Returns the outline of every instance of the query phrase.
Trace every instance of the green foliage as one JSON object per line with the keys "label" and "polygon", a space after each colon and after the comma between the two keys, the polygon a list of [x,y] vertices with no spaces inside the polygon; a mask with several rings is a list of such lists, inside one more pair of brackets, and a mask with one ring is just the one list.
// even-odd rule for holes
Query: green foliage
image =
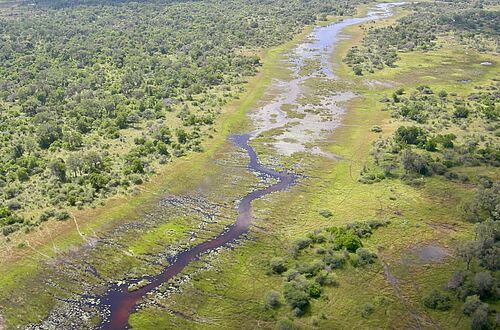
{"label": "green foliage", "polygon": [[476,310],[482,303],[478,295],[467,296],[465,302],[462,308],[463,310],[463,314],[467,315],[469,316],[473,314]]}
{"label": "green foliage", "polygon": [[343,268],[345,266],[346,262],[346,256],[342,253],[340,252],[336,252],[332,251],[332,252],[326,255],[325,254],[324,260],[325,264],[329,266],[333,269]]}
{"label": "green foliage", "polygon": [[[498,137],[493,128],[489,129],[489,122],[495,127],[495,119],[489,119],[484,113],[483,109],[493,107],[498,108],[498,98],[495,96],[499,88],[499,82],[493,81],[491,85],[477,87],[478,92],[471,94],[467,97],[459,96],[442,90],[437,96],[430,86],[419,86],[413,91],[407,91],[403,93],[394,92],[392,101],[386,97],[382,101],[393,116],[399,120],[413,122],[413,125],[401,125],[395,132],[391,138],[377,140],[371,152],[378,167],[383,170],[384,176],[378,176],[374,174],[375,170],[362,170],[360,182],[367,183],[379,182],[385,178],[401,177],[410,184],[418,184],[423,182],[414,179],[424,176],[442,175],[445,179],[466,182],[470,181],[470,176],[463,174],[457,174],[450,170],[455,167],[472,167],[482,165],[496,167],[500,166],[500,145]],[[477,222],[476,218],[485,218],[492,210],[481,211],[481,200],[468,204],[471,221]],[[470,135],[467,131],[468,126],[478,127],[477,131],[481,132],[481,136]],[[489,203],[490,208],[496,203]],[[439,130],[439,134],[434,133]]]}
{"label": "green foliage", "polygon": [[358,248],[362,247],[362,243],[360,237],[356,235],[353,231],[341,228],[339,229],[337,228],[334,233],[333,244],[333,248],[336,250],[342,250],[344,249],[350,252],[355,252]]}
{"label": "green foliage", "polygon": [[486,304],[482,304],[476,309],[472,315],[471,322],[471,329],[474,330],[487,330],[494,329],[492,322],[489,320],[488,316],[489,310],[489,306]]}
{"label": "green foliage", "polygon": [[297,309],[304,310],[309,303],[310,295],[304,290],[308,287],[302,287],[302,284],[294,282],[287,282],[284,286],[284,296],[286,301],[292,309],[299,308]]}
{"label": "green foliage", "polygon": [[286,263],[284,259],[282,258],[274,258],[270,260],[270,267],[272,272],[278,274],[280,274],[286,271],[287,269]]}
{"label": "green foliage", "polygon": [[321,210],[320,209],[319,214],[325,218],[329,218],[333,216],[333,214],[330,210],[324,209],[326,210]]}
{"label": "green foliage", "polygon": [[361,316],[365,318],[369,317],[374,311],[375,309],[373,305],[369,303],[365,303],[362,308],[361,311]]}
{"label": "green foliage", "polygon": [[[326,286],[335,287],[339,285],[337,277],[331,270],[336,269],[345,269],[349,266],[348,259],[357,267],[362,267],[374,263],[377,257],[375,254],[361,248],[362,244],[361,237],[367,237],[372,234],[375,229],[388,225],[390,221],[378,220],[370,220],[365,222],[355,221],[342,228],[336,227],[315,230],[304,238],[300,238],[294,241],[290,253],[294,259],[295,267],[288,269],[283,258],[271,258],[269,274],[281,274],[283,281],[283,295],[294,316],[303,316],[311,298],[320,298]],[[314,244],[317,249],[305,249]],[[357,252],[351,258],[349,252]],[[318,255],[322,256],[322,259],[317,259]],[[267,294],[265,300],[270,299]],[[303,251],[299,256],[298,251]]]}
{"label": "green foliage", "polygon": [[320,284],[316,282],[317,283],[312,283],[308,286],[307,291],[310,297],[313,298],[319,298],[321,295],[322,291],[321,286]]}
{"label": "green foliage", "polygon": [[280,293],[272,290],[273,291],[270,291],[266,294],[265,301],[266,306],[273,309],[280,307],[281,303],[280,298]]}
{"label": "green foliage", "polygon": [[428,308],[433,309],[442,310],[440,311],[448,310],[451,306],[451,302],[450,298],[446,295],[437,290],[434,289],[429,292],[423,297],[423,302],[424,306]]}
{"label": "green foliage", "polygon": [[363,266],[368,265],[374,263],[376,258],[377,258],[377,255],[363,248],[358,248],[356,251],[357,258],[355,263],[354,266]]}

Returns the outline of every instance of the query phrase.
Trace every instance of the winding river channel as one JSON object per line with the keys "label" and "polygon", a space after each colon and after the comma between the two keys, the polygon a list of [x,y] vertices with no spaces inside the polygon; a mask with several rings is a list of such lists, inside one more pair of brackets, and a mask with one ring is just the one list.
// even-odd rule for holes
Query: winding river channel
{"label": "winding river channel", "polygon": [[[148,284],[135,291],[130,291],[126,288],[132,283],[111,286],[105,294],[99,297],[99,308],[106,311],[107,316],[100,324],[100,329],[121,329],[128,328],[128,317],[133,313],[138,302],[150,292],[177,275],[191,262],[198,259],[202,255],[232,242],[248,231],[253,221],[252,212],[252,201],[274,192],[282,192],[294,185],[298,178],[295,174],[285,171],[279,172],[265,166],[260,162],[258,156],[249,142],[263,132],[290,124],[290,119],[280,108],[285,104],[296,104],[302,89],[301,84],[309,77],[319,76],[325,79],[335,79],[330,60],[335,46],[342,37],[341,33],[344,27],[390,16],[392,12],[392,8],[400,3],[378,4],[363,17],[348,19],[322,27],[315,28],[307,40],[295,47],[288,56],[288,61],[294,73],[294,79],[280,82],[279,89],[284,92],[271,101],[255,110],[251,115],[256,130],[246,134],[231,136],[231,142],[246,152],[249,158],[248,170],[259,176],[274,179],[274,183],[264,188],[252,191],[242,198],[238,206],[236,220],[226,230],[213,239],[204,242],[178,254],[170,260],[169,265],[163,269],[159,275],[143,277],[134,283],[147,280]],[[306,150],[302,147],[315,141],[288,138],[275,145],[276,150],[283,149],[285,154],[300,151],[308,151],[314,154],[323,154],[317,149]],[[315,120],[305,116],[303,121],[293,126],[299,129],[302,124],[308,131],[315,130],[331,130],[335,127],[334,123],[327,123],[323,120]],[[299,73],[307,61],[313,58],[319,62],[319,70],[301,77]],[[348,99],[354,97],[350,95],[340,96]],[[318,128],[314,123],[323,125]],[[295,135],[300,135],[301,131],[297,131]]]}

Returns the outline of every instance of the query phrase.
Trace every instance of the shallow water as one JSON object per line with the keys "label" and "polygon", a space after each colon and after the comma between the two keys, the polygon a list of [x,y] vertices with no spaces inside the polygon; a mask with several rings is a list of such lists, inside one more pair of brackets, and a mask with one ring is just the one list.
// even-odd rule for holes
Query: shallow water
{"label": "shallow water", "polygon": [[[311,78],[330,80],[336,80],[330,61],[336,45],[344,38],[342,31],[346,27],[390,16],[393,7],[404,3],[386,3],[377,5],[364,17],[347,19],[321,27],[316,27],[308,38],[306,42],[299,44],[286,55],[285,65],[292,71],[291,79],[274,81],[268,93],[273,99],[250,114],[256,128],[253,134],[254,138],[271,129],[284,128],[283,132],[273,136],[274,142],[269,143],[280,155],[289,156],[298,152],[306,152],[333,158],[330,154],[321,150],[316,144],[339,125],[344,111],[343,103],[354,98],[355,94],[351,92],[330,91],[328,95],[322,95],[319,104],[298,104],[301,97],[310,95],[311,92],[304,87],[304,83]],[[294,105],[293,111],[303,117],[299,120],[288,116],[282,107]],[[305,74],[301,74],[310,61],[315,61],[319,64],[312,71]],[[312,90],[312,95],[317,96]]]}

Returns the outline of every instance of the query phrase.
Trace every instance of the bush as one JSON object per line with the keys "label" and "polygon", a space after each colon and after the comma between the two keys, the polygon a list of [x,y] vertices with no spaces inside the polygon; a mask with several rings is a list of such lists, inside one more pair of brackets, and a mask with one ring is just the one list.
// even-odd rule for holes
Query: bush
{"label": "bush", "polygon": [[322,210],[321,211],[320,209],[319,214],[325,218],[329,218],[333,216],[333,214],[330,210],[326,209]]}
{"label": "bush", "polygon": [[315,281],[319,284],[323,286],[337,286],[338,284],[337,278],[336,278],[334,274],[328,272],[323,270],[316,276]]}
{"label": "bush", "polygon": [[304,310],[309,303],[310,296],[297,283],[291,282],[287,282],[284,287],[284,295],[285,299],[288,304],[292,309],[297,309]]}
{"label": "bush", "polygon": [[396,130],[395,135],[395,140],[400,143],[412,145],[422,145],[426,143],[427,137],[427,133],[420,128],[415,126],[408,127],[402,126]]}
{"label": "bush", "polygon": [[265,302],[266,306],[267,306],[274,309],[279,307],[281,305],[280,298],[280,294],[276,291],[270,291],[266,294],[265,298]]}
{"label": "bush", "polygon": [[442,310],[442,311],[447,310],[451,307],[451,305],[450,298],[437,290],[433,289],[428,293],[424,296],[423,301],[424,306],[431,309]]}
{"label": "bush", "polygon": [[271,271],[276,274],[280,274],[286,271],[287,269],[285,261],[283,258],[273,258],[272,260],[271,258],[270,265]]}
{"label": "bush", "polygon": [[363,238],[371,236],[372,232],[372,228],[365,222],[356,222],[352,223],[348,223],[346,226],[347,229],[352,230],[355,234],[361,238]]}
{"label": "bush", "polygon": [[346,259],[343,253],[336,252],[332,252],[332,253],[326,255],[323,260],[324,260],[325,264],[331,267],[332,269],[343,268],[346,262]]}
{"label": "bush", "polygon": [[366,318],[371,315],[374,311],[374,307],[373,305],[369,303],[365,303],[362,308],[361,311],[361,316],[365,318]]}
{"label": "bush", "polygon": [[288,319],[283,319],[281,320],[280,320],[277,326],[277,329],[280,330],[295,330],[299,328],[290,320]]}
{"label": "bush", "polygon": [[283,274],[285,278],[287,281],[291,281],[300,275],[300,273],[295,269],[290,269]]}
{"label": "bush", "polygon": [[350,252],[355,252],[358,248],[362,247],[362,243],[360,239],[354,232],[341,229],[336,230],[333,242],[333,248],[336,250],[340,250],[345,249]]}
{"label": "bush", "polygon": [[486,330],[493,329],[493,326],[489,319],[488,320],[489,306],[486,304],[482,304],[476,309],[472,315],[471,324],[471,329],[474,330]]}
{"label": "bush", "polygon": [[457,290],[465,281],[465,276],[464,272],[460,271],[456,271],[448,281],[447,286],[446,284],[446,289],[451,290]]}
{"label": "bush", "polygon": [[384,227],[386,226],[391,222],[387,220],[383,220],[371,219],[373,220],[369,220],[365,223],[373,230],[374,229],[380,228],[378,227]]}
{"label": "bush", "polygon": [[482,303],[480,300],[478,295],[474,295],[472,296],[468,296],[465,301],[462,308],[463,314],[467,315],[469,316],[473,314],[476,310]]}
{"label": "bush", "polygon": [[310,297],[314,298],[318,298],[321,296],[322,290],[320,283],[314,282],[310,284],[307,289],[307,293],[308,293]]}
{"label": "bush", "polygon": [[377,256],[376,254],[369,251],[363,248],[359,248],[356,252],[357,258],[356,264],[353,266],[362,266],[374,263]]}
{"label": "bush", "polygon": [[293,247],[297,250],[301,250],[309,246],[312,242],[312,240],[308,238],[301,238],[295,241],[294,240]]}
{"label": "bush", "polygon": [[305,314],[305,311],[302,309],[297,307],[292,310],[292,315],[296,317],[299,317]]}
{"label": "bush", "polygon": [[70,214],[66,211],[60,211],[55,214],[55,219],[59,221],[65,221],[69,219],[70,218]]}
{"label": "bush", "polygon": [[488,272],[480,272],[476,274],[475,274],[473,282],[480,297],[483,298],[490,296],[493,290],[493,279],[490,273]]}
{"label": "bush", "polygon": [[323,262],[319,260],[316,260],[312,262],[298,267],[298,271],[302,274],[307,277],[312,277],[316,275],[323,267]]}

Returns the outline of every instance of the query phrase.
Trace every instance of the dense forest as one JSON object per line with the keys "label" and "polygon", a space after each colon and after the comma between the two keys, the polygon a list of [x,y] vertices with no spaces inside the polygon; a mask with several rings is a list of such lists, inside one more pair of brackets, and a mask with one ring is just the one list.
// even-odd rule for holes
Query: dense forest
{"label": "dense forest", "polygon": [[254,50],[282,43],[319,17],[354,14],[355,1],[284,1],[272,2],[235,0],[231,1],[154,1],[143,3],[120,1],[41,1],[27,4],[11,11],[5,9],[0,12],[0,190],[0,226],[5,236],[22,228],[27,231],[41,222],[51,219],[64,220],[70,217],[69,208],[96,205],[109,195],[122,192],[134,193],[134,186],[148,179],[158,166],[187,153],[202,151],[201,142],[211,136],[212,126],[224,104],[242,91],[245,77],[255,74],[261,62]]}

